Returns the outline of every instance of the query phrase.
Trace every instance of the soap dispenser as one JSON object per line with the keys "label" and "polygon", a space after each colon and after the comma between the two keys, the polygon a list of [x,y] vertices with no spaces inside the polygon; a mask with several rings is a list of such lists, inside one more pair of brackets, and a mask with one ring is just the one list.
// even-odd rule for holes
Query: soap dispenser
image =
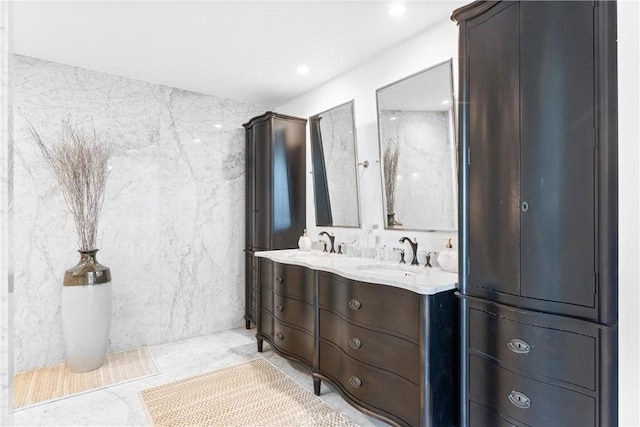
{"label": "soap dispenser", "polygon": [[454,273],[458,273],[458,252],[455,248],[454,250],[451,242],[452,238],[447,238],[448,241],[446,245],[445,249],[441,250],[437,258],[437,261],[443,271]]}
{"label": "soap dispenser", "polygon": [[310,251],[311,249],[312,244],[311,240],[308,236],[307,233],[307,229],[304,229],[303,234],[300,238],[299,237],[298,244],[299,248],[303,251]]}

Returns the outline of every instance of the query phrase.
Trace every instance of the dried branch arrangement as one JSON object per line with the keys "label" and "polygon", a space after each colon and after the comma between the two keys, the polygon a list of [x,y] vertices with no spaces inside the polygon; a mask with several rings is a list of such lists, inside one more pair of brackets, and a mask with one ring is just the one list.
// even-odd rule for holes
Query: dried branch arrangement
{"label": "dried branch arrangement", "polygon": [[399,149],[397,143],[393,143],[393,141],[389,140],[383,154],[383,163],[384,179],[387,207],[387,214],[394,214],[395,200],[395,191],[396,185],[399,154]]}
{"label": "dried branch arrangement", "polygon": [[63,121],[58,144],[47,144],[33,126],[29,124],[30,130],[44,157],[53,171],[59,184],[68,208],[73,216],[79,239],[79,251],[87,251],[96,250],[96,240],[98,228],[98,223],[104,199],[106,183],[109,171],[108,164],[111,152],[110,147],[93,132],[88,132],[77,126],[73,126],[68,118]]}

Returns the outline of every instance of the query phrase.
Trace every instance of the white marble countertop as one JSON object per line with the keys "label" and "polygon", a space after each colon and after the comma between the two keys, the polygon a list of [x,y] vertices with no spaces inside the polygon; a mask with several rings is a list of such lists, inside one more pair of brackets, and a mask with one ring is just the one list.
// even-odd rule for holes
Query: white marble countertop
{"label": "white marble countertop", "polygon": [[301,266],[316,270],[331,272],[346,278],[366,282],[391,286],[409,290],[419,294],[430,295],[457,288],[458,275],[453,273],[445,272],[437,268],[428,268],[421,265],[415,266],[393,262],[384,262],[365,258],[351,257],[344,255],[329,254],[318,251],[305,252],[297,249],[290,249],[286,250],[262,251],[254,253],[256,257],[263,257],[279,263]]}

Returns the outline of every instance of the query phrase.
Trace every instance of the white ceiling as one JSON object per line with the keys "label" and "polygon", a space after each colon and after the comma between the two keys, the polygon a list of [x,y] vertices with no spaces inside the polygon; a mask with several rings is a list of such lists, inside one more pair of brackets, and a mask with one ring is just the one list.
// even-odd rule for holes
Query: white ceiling
{"label": "white ceiling", "polygon": [[[51,1],[45,2],[17,1],[10,3],[10,41],[13,52],[108,73],[223,97],[275,107],[347,71],[372,56],[449,17],[452,10],[468,1],[408,1],[406,14],[398,19],[388,16],[389,1],[237,1]],[[304,62],[312,71],[306,75],[296,75],[296,68]]]}

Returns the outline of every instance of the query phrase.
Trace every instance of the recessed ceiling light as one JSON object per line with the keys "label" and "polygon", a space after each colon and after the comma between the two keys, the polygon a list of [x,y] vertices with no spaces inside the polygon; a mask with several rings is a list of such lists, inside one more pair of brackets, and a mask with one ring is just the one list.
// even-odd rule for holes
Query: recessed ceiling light
{"label": "recessed ceiling light", "polygon": [[301,75],[307,74],[311,71],[310,70],[308,66],[303,64],[304,65],[299,65],[296,70],[297,73]]}
{"label": "recessed ceiling light", "polygon": [[402,3],[393,3],[388,10],[389,15],[393,17],[398,17],[404,15],[406,11],[406,6]]}
{"label": "recessed ceiling light", "polygon": [[397,117],[393,116],[388,119],[392,121],[396,120],[396,118]]}
{"label": "recessed ceiling light", "polygon": [[196,143],[200,143],[201,141],[202,140],[195,138],[197,139],[193,139],[193,142]]}
{"label": "recessed ceiling light", "polygon": [[214,127],[218,129],[222,128],[222,124],[218,124],[220,123],[214,125]]}
{"label": "recessed ceiling light", "polygon": [[443,106],[444,105],[448,105],[450,102],[450,101],[446,99],[441,102]]}

